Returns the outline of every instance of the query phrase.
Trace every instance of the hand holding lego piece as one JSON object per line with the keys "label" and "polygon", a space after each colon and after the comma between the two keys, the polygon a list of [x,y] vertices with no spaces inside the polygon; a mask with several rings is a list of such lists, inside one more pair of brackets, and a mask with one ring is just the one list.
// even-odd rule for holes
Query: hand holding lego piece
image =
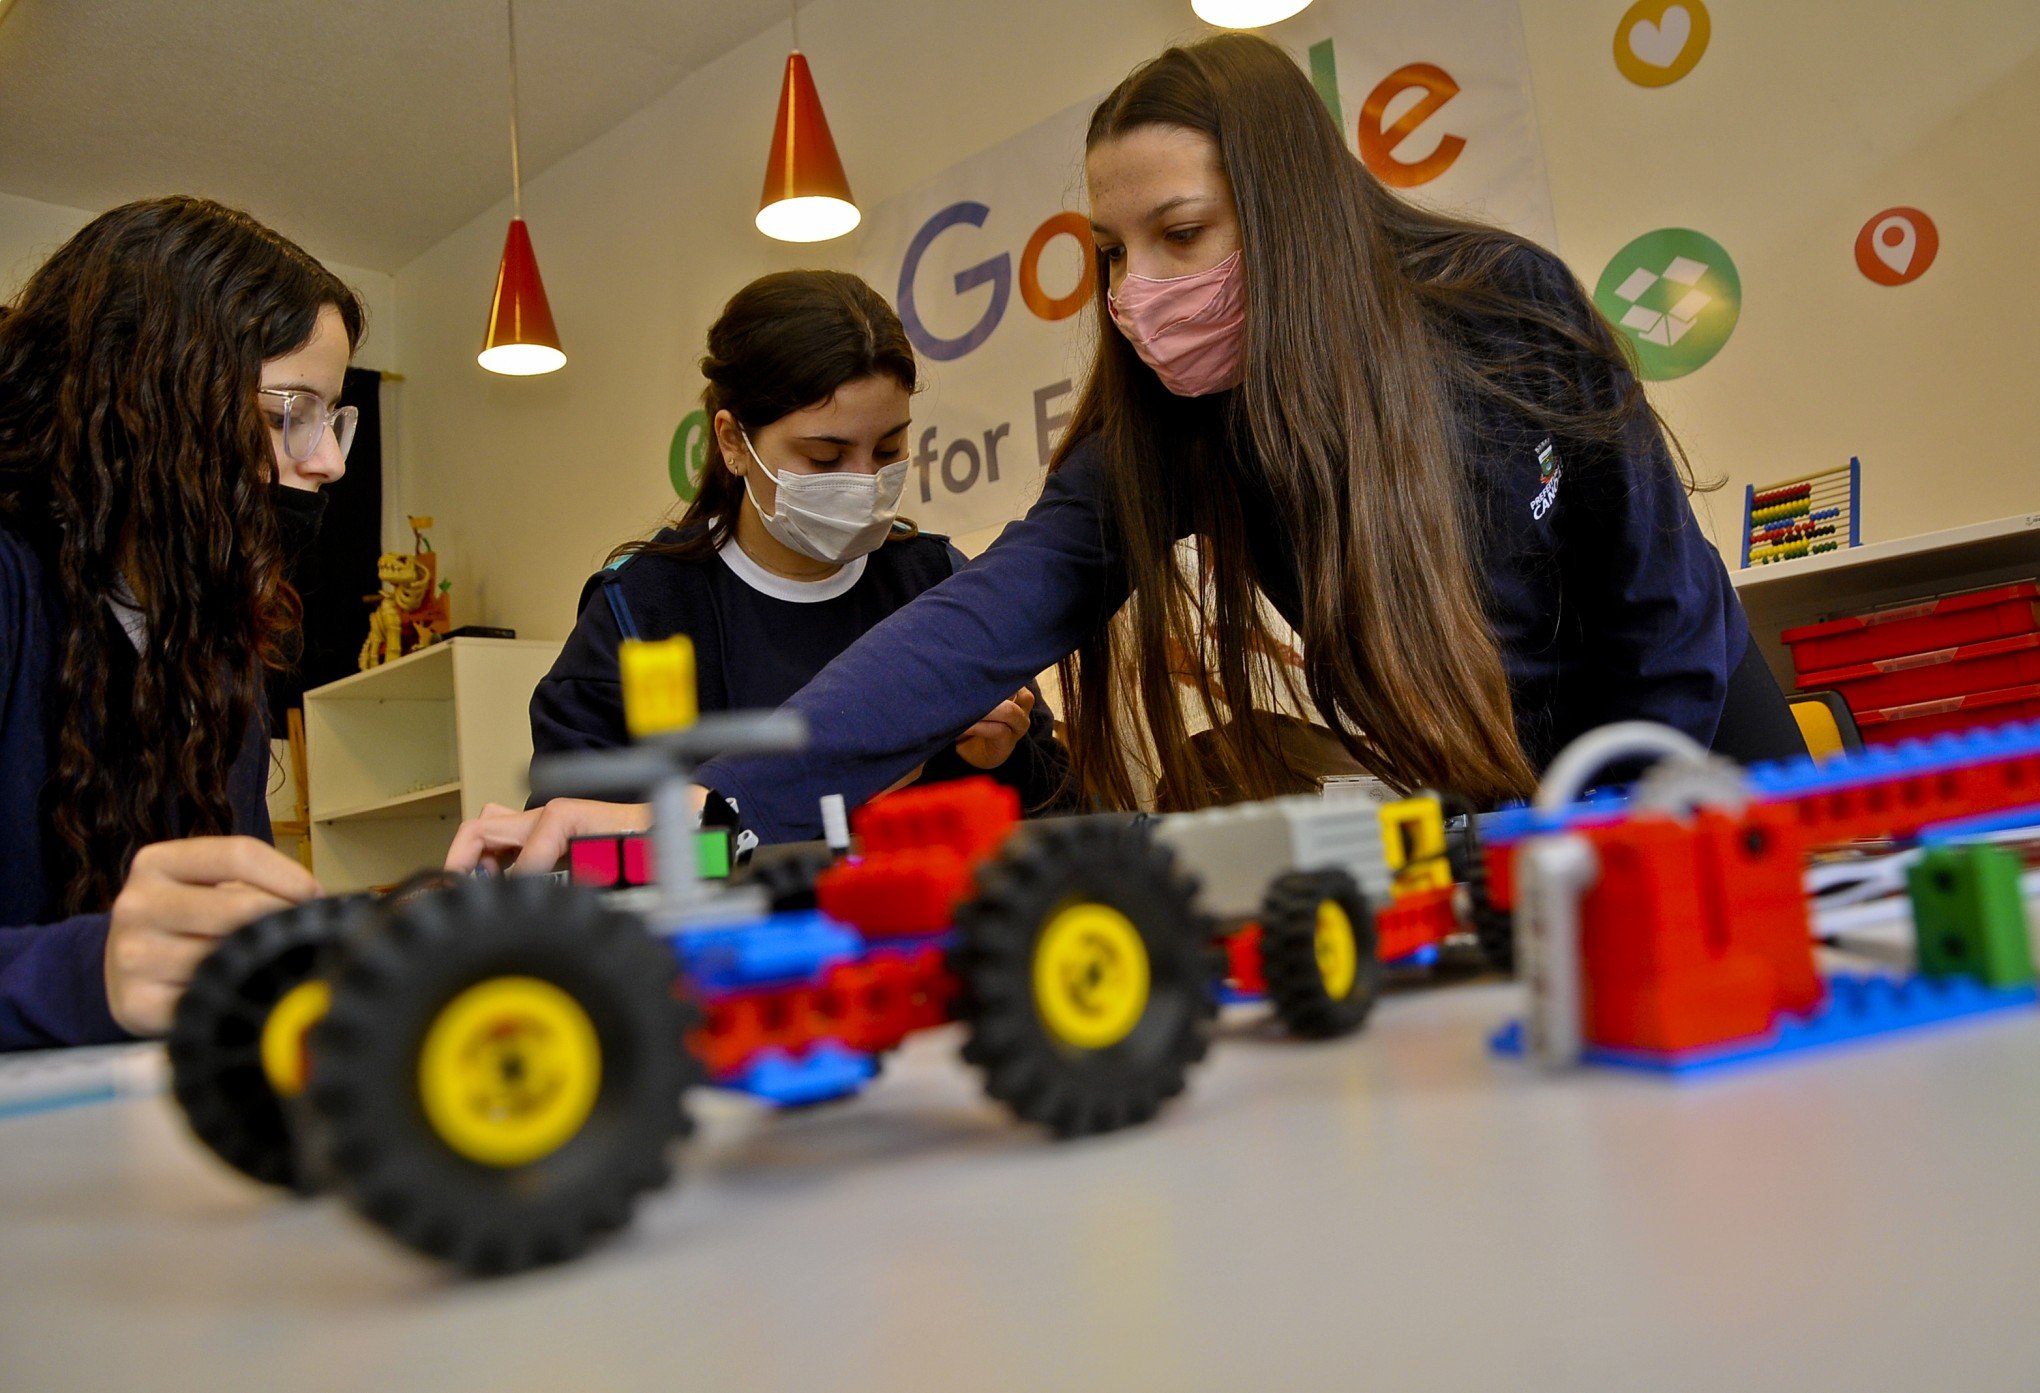
{"label": "hand holding lego piece", "polygon": [[958,755],[974,767],[985,770],[995,769],[1003,765],[1029,731],[1031,713],[1037,700],[1030,689],[1022,688],[971,727],[955,745]]}
{"label": "hand holding lego piece", "polygon": [[197,966],[221,937],[266,914],[317,898],[324,892],[303,865],[246,835],[190,838],[152,844],[139,850],[113,907],[103,963],[109,1010],[118,1025],[136,1035],[156,1035],[167,1031],[175,1005]]}
{"label": "hand holding lego piece", "polygon": [[561,798],[534,809],[518,810],[495,804],[486,805],[481,815],[462,824],[451,845],[443,867],[449,872],[466,873],[480,868],[520,875],[550,873],[565,855],[570,838],[644,831],[650,825],[650,805]]}

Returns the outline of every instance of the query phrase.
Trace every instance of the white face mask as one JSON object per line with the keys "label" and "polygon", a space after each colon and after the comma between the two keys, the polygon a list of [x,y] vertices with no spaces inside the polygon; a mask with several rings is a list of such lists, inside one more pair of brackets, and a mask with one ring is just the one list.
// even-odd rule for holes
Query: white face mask
{"label": "white face mask", "polygon": [[776,485],[775,507],[769,515],[759,506],[747,479],[746,494],[769,534],[788,548],[817,561],[839,565],[871,552],[884,542],[895,520],[908,469],[907,459],[881,467],[875,474],[847,473],[808,475],[785,472],[776,475],[764,466],[746,432],[739,431],[757,468]]}

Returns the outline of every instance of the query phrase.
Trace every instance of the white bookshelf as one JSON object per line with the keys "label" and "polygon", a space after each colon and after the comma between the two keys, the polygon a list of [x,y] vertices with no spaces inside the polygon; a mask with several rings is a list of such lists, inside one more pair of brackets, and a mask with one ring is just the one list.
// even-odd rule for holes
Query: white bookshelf
{"label": "white bookshelf", "polygon": [[1782,630],[1824,619],[1933,595],[2040,577],[2040,513],[2029,514],[1732,571],[1731,578],[1745,608],[1754,638],[1786,691],[1794,690],[1791,656],[1777,638]]}
{"label": "white bookshelf", "polygon": [[531,749],[528,710],[532,690],[558,657],[558,642],[460,638],[431,646],[401,659],[306,692],[304,705],[313,866],[324,888],[333,894],[389,884],[440,862],[458,824],[492,802],[519,807],[525,801]]}

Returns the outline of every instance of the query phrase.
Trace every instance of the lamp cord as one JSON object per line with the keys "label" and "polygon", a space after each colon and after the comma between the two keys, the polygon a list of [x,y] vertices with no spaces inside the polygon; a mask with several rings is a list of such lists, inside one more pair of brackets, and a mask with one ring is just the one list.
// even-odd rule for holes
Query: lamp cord
{"label": "lamp cord", "polygon": [[798,30],[798,0],[790,0],[790,13],[792,33],[792,49],[796,52],[800,52],[800,44]]}
{"label": "lamp cord", "polygon": [[518,92],[514,0],[505,0],[508,19],[510,81],[510,127],[513,188],[513,218],[521,221],[521,170],[518,123]]}

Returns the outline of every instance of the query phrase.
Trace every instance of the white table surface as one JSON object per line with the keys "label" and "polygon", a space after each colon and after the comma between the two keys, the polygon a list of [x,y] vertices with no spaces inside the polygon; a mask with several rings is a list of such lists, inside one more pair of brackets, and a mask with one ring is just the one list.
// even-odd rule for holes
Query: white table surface
{"label": "white table surface", "polygon": [[645,1204],[633,1229],[574,1265],[494,1282],[460,1281],[382,1241],[332,1201],[290,1202],[241,1181],[200,1153],[163,1097],[92,1105],[0,1122],[0,1389],[866,1389],[1637,1390],[2040,1390],[2040,1014],[1987,1020],[1685,1085],[1597,1072],[1552,1081],[1485,1053],[1485,1031],[1512,1008],[1513,990],[1488,982],[1412,988],[1387,997],[1362,1037],[1320,1046],[1272,1038],[1236,1016],[1186,1096],[1146,1129],[1060,1146],[1010,1122],[980,1097],[948,1030],[915,1041],[865,1098],[796,1115],[770,1116],[738,1100],[709,1098],[682,1183]]}

